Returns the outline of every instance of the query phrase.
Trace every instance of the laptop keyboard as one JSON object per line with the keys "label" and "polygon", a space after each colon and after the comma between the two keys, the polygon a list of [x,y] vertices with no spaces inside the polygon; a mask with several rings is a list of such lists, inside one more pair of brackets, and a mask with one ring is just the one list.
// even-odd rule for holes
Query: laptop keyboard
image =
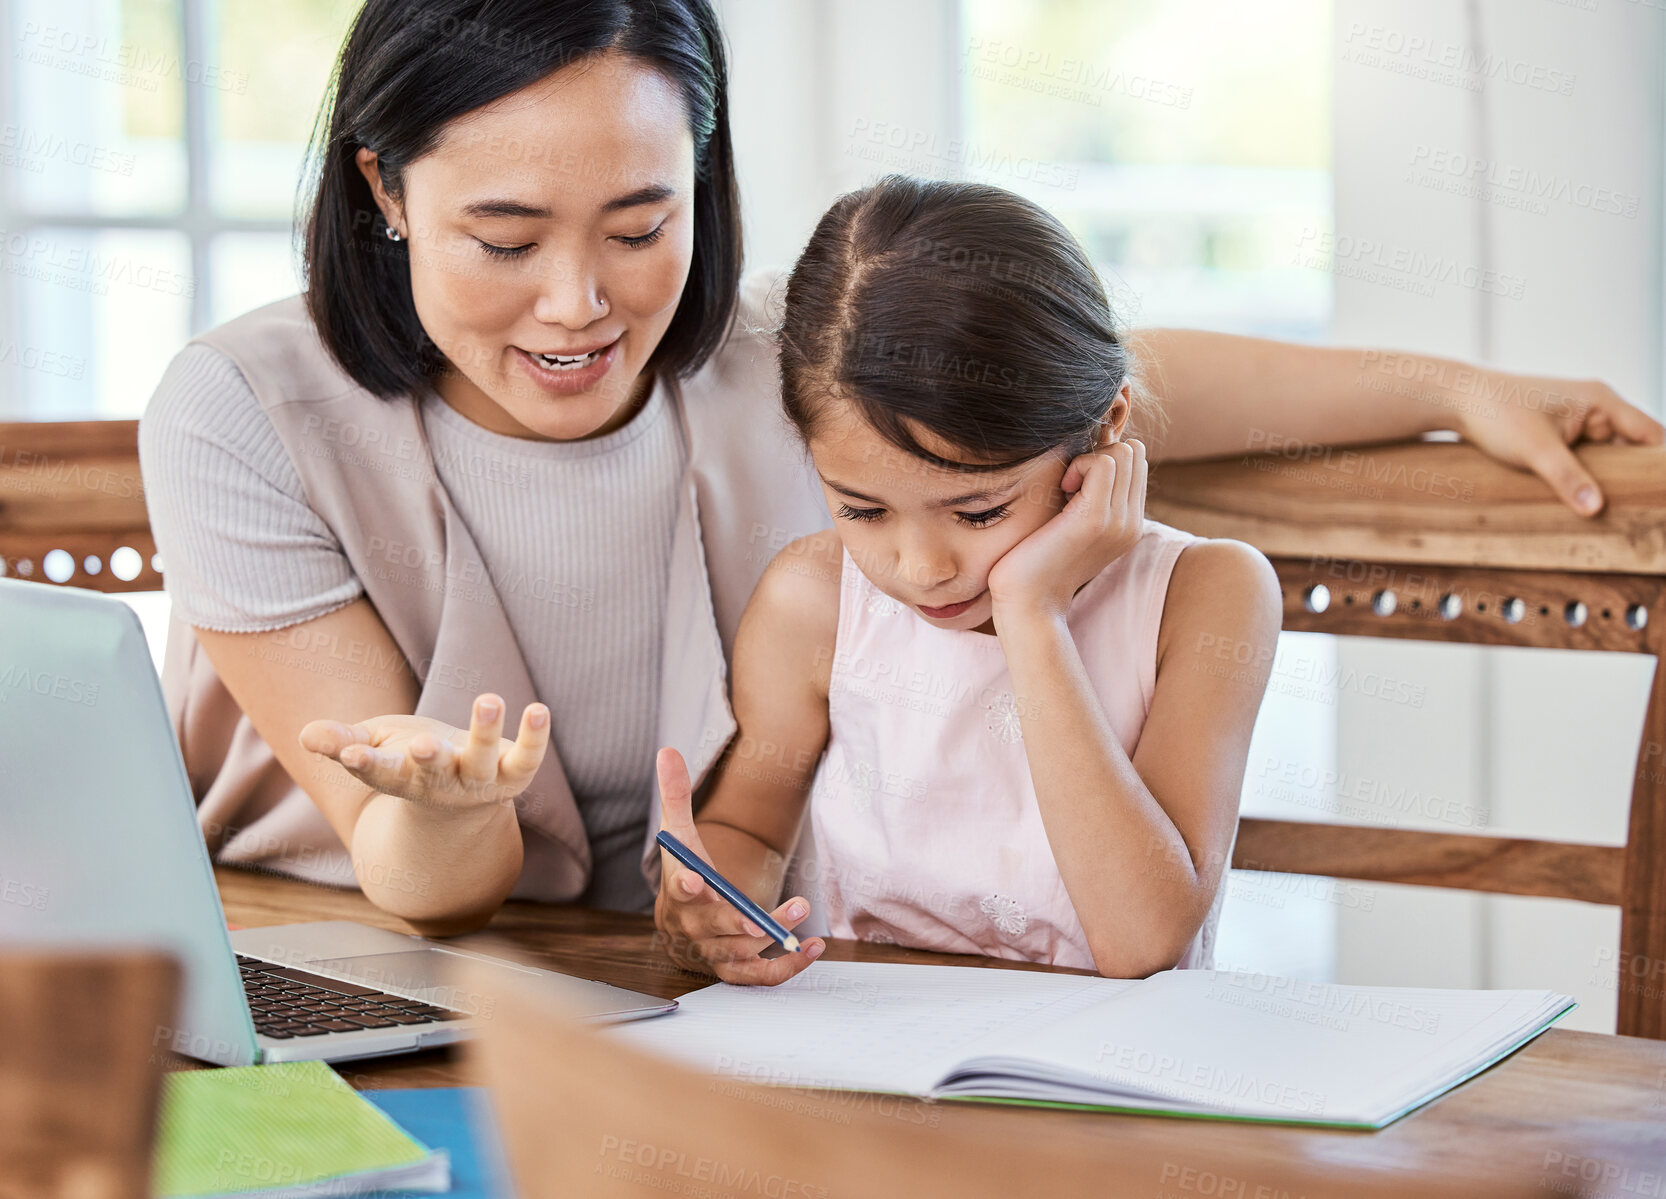
{"label": "laptop keyboard", "polygon": [[236,960],[258,1033],[268,1037],[283,1039],[467,1019],[467,1014],[267,962],[238,954]]}

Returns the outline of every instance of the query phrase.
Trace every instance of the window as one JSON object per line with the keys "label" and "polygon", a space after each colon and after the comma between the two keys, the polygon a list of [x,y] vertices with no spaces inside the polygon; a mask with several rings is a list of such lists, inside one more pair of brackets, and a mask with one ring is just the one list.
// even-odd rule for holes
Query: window
{"label": "window", "polygon": [[1217,0],[968,0],[962,63],[968,174],[978,177],[980,162],[1000,168],[987,181],[1025,193],[1062,218],[1098,263],[1120,317],[1129,324],[1175,324],[1304,340],[1323,340],[1330,325],[1331,275],[1295,261],[1298,247],[1331,229],[1329,3],[1325,0],[1275,0],[1249,5]]}
{"label": "window", "polygon": [[358,5],[347,0],[0,0],[10,53],[0,101],[0,418],[136,417],[172,356],[189,336],[240,312],[299,290],[290,232],[305,146],[338,47]]}

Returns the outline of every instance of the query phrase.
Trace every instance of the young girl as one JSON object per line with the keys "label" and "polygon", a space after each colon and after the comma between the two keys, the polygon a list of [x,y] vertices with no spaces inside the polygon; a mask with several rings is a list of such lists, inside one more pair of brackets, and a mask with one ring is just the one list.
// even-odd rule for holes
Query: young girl
{"label": "young girl", "polygon": [[[739,727],[696,821],[683,759],[667,748],[658,757],[663,824],[764,905],[775,905],[809,795],[817,881],[832,935],[1093,969],[1132,978],[1175,966],[1207,966],[1249,741],[1281,619],[1280,586],[1267,560],[1243,543],[1199,539],[1144,518],[1145,447],[1126,436],[1135,396],[1128,357],[1091,264],[1059,222],[1029,202],[995,187],[892,177],[839,200],[821,220],[789,279],[779,345],[784,404],[818,471],[836,527],[788,545],[766,571],[741,622],[734,655],[733,703]],[[806,967],[826,944],[764,960],[767,939],[691,872],[665,854],[655,918],[676,961],[733,982],[777,984]],[[810,913],[802,895],[772,913],[790,928]]]}

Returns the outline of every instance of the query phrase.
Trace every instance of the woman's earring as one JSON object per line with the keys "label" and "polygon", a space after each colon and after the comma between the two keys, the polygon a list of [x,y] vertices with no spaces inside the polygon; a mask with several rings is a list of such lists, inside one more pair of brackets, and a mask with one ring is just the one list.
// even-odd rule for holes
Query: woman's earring
{"label": "woman's earring", "polygon": [[397,242],[402,240],[402,235],[394,228],[390,225],[385,228],[385,235],[389,241]]}

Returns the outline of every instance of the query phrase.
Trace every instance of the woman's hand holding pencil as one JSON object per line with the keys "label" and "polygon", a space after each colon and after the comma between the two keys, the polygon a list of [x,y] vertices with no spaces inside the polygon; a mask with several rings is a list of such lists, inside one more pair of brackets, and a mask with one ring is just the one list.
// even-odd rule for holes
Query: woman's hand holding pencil
{"label": "woman's hand holding pencil", "polygon": [[[779,939],[762,925],[741,912],[737,900],[779,926],[774,932],[787,932],[804,920],[810,910],[806,899],[794,896],[771,912],[758,908],[743,892],[748,873],[742,859],[748,843],[756,848],[760,865],[768,859],[768,847],[738,830],[723,828],[719,836],[736,838],[736,860],[724,859],[731,883],[711,868],[712,882],[678,858],[662,841],[662,877],[655,908],[655,920],[668,956],[680,966],[738,984],[775,985],[788,980],[812,963],[825,950],[825,942],[814,937],[778,957],[766,959],[758,955]],[[693,819],[691,784],[686,765],[677,750],[661,749],[657,761],[662,830],[673,837],[677,846],[710,868],[714,862]],[[723,889],[736,889],[735,899],[724,898]]]}

